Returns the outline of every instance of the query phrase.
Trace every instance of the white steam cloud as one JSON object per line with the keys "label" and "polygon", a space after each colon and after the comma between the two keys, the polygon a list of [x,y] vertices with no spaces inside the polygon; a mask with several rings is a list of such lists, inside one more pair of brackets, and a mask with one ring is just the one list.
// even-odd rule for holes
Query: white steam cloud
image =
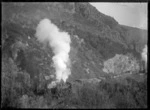
{"label": "white steam cloud", "polygon": [[144,46],[146,47],[144,47],[141,55],[143,60],[144,62],[145,60],[145,67],[147,67],[147,45]]}
{"label": "white steam cloud", "polygon": [[61,32],[58,27],[54,24],[48,19],[44,19],[42,20],[41,20],[36,29],[36,35],[35,35],[37,38],[39,42],[43,43],[48,42],[53,51],[55,55],[52,57],[54,58],[52,58],[56,73],[54,74],[56,74],[56,78],[57,82],[60,82],[62,79],[65,83],[67,79],[70,74],[71,74],[70,69],[68,66],[69,64],[69,60],[70,44],[71,43],[70,36],[67,32]]}

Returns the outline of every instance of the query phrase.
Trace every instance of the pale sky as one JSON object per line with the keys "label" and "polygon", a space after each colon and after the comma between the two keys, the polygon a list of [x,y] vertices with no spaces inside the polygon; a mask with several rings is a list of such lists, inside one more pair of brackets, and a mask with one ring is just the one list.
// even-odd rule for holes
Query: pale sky
{"label": "pale sky", "polygon": [[96,2],[98,3],[94,2],[91,2],[90,4],[96,7],[100,12],[113,17],[114,19],[118,21],[119,24],[121,24],[125,25],[139,28],[143,29],[147,29],[147,12],[148,14],[147,7],[148,9],[147,4],[148,3],[110,3]]}

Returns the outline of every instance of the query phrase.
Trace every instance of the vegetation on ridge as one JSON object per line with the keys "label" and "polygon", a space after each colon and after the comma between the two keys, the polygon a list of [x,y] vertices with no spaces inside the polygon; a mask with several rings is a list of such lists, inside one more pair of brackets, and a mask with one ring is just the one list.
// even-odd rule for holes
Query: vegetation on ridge
{"label": "vegetation on ridge", "polygon": [[[111,77],[112,74],[107,74],[102,70],[104,66],[103,63],[112,58],[117,54],[121,54],[123,56],[130,52],[139,62],[141,59],[141,50],[147,41],[147,35],[145,30],[140,30],[135,28],[119,25],[114,19],[99,12],[88,3],[43,3],[39,4],[37,3],[2,3],[2,9],[3,13],[2,20],[2,73],[1,88],[2,98],[1,107],[4,108],[12,107],[17,108],[147,108],[147,74],[145,73],[136,72],[136,74],[114,78]],[[52,64],[52,58],[53,54],[51,49],[47,44],[43,45],[39,43],[35,37],[35,29],[40,20],[44,18],[48,18],[62,30],[67,31],[71,36],[71,52],[70,50],[71,68],[72,72],[67,81],[67,83],[62,83],[51,89],[46,88],[48,84],[55,80],[55,71]],[[90,80],[95,78],[95,80]]]}

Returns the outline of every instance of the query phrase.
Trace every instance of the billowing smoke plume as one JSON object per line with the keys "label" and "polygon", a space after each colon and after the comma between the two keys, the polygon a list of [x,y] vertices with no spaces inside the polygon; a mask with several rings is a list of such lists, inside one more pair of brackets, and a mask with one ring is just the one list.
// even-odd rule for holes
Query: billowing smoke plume
{"label": "billowing smoke plume", "polygon": [[48,42],[53,51],[55,55],[52,57],[54,58],[52,58],[56,73],[56,78],[57,82],[60,82],[62,79],[65,83],[68,77],[71,73],[69,67],[68,68],[69,63],[69,59],[70,45],[71,42],[69,34],[66,32],[60,32],[60,31],[56,25],[52,23],[49,19],[44,19],[42,20],[41,20],[36,29],[36,36],[39,42],[43,43]]}
{"label": "billowing smoke plume", "polygon": [[143,60],[144,60],[146,69],[147,67],[147,45],[144,46],[146,47],[144,47],[141,55]]}

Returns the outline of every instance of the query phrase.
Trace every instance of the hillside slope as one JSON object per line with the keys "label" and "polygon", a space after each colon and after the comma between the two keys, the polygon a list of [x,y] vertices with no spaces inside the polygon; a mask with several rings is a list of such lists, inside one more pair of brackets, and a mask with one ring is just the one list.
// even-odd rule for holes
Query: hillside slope
{"label": "hillside slope", "polygon": [[[71,39],[71,49],[70,53],[71,67],[71,74],[66,82],[71,83],[77,80],[96,78],[101,79],[108,79],[114,75],[112,74],[107,74],[102,70],[104,66],[103,62],[110,58],[114,57],[117,54],[123,54],[125,55],[129,53],[131,54],[141,62],[141,52],[143,48],[147,42],[147,31],[121,25],[114,19],[101,13],[88,3],[3,3],[2,6],[2,55],[3,79],[9,80],[21,86],[15,88],[18,88],[23,85],[22,89],[17,90],[23,98],[28,96],[22,96],[25,94],[31,95],[48,94],[47,84],[48,84],[55,79],[55,71],[52,64],[52,58],[54,54],[48,44],[44,45],[38,42],[35,36],[37,26],[40,20],[47,18],[49,19],[63,31],[69,32]],[[4,83],[4,91],[8,89],[9,85],[6,80]],[[10,74],[8,68],[13,69],[14,73]],[[144,88],[142,92],[146,93],[145,92],[146,88]],[[13,78],[7,79],[10,75]],[[145,84],[142,79],[141,84]],[[144,73],[144,75],[144,82],[146,78]],[[130,79],[134,80],[135,76]],[[45,100],[36,98],[38,99],[35,100]],[[138,103],[143,103],[141,102],[135,102]],[[15,94],[14,92],[11,94]],[[146,100],[144,106],[145,106]]]}

